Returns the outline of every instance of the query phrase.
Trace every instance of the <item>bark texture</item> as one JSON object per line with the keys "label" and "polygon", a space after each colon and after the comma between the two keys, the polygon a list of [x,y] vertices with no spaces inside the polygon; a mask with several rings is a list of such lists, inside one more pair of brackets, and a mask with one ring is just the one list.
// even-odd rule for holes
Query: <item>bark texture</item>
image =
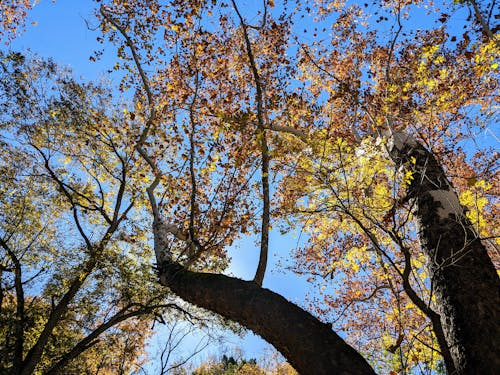
{"label": "bark texture", "polygon": [[320,375],[375,374],[372,368],[358,352],[343,341],[332,329],[330,325],[321,322],[310,314],[279,295],[254,283],[218,274],[192,272],[175,263],[164,262],[159,271],[162,284],[167,286],[180,297],[196,305],[214,312],[239,323],[261,336],[283,354],[294,368],[302,375]]}
{"label": "bark texture", "polygon": [[414,139],[399,132],[394,137],[390,153],[396,162],[404,165],[407,170],[412,170],[414,178],[408,190],[408,198],[414,200],[415,214],[422,248],[426,255],[436,303],[448,346],[452,356],[457,374],[470,374],[495,375],[500,373],[500,280],[485,247],[480,240],[450,184],[441,165],[432,154]]}

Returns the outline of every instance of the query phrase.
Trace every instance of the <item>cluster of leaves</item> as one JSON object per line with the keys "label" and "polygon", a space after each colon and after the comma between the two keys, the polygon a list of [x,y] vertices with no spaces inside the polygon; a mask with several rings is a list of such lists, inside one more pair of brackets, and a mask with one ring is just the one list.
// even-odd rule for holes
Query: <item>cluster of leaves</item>
{"label": "cluster of leaves", "polygon": [[12,39],[23,29],[27,13],[33,5],[31,0],[7,0],[0,3],[0,10],[2,17],[0,20],[0,37],[4,37],[8,40]]}

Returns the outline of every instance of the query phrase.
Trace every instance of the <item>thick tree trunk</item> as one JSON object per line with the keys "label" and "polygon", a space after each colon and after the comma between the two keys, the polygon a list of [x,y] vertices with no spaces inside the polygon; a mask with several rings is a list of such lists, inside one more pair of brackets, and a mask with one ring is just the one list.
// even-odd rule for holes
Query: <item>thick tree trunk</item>
{"label": "thick tree trunk", "polygon": [[191,303],[217,313],[241,324],[264,338],[283,354],[294,368],[302,375],[348,375],[375,374],[364,358],[354,349],[347,344],[332,330],[331,326],[323,323],[308,313],[279,295],[252,282],[217,274],[191,272],[176,264],[164,262],[160,270],[160,281],[180,297]]}
{"label": "thick tree trunk", "polygon": [[467,217],[441,166],[432,154],[412,137],[402,133],[397,133],[392,136],[390,148],[391,157],[398,163],[404,165],[407,170],[413,171],[413,180],[408,189],[408,197],[415,202],[415,215],[418,225],[418,233],[422,248],[427,257],[429,270],[437,306],[448,345],[453,359],[457,374],[468,374],[495,375],[500,373],[500,280],[485,248]]}

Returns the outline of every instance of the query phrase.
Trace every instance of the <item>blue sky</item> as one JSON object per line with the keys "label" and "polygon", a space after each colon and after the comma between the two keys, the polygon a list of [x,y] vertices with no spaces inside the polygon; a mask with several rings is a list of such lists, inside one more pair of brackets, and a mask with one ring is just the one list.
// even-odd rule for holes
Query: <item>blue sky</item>
{"label": "blue sky", "polygon": [[[50,57],[60,64],[71,67],[76,74],[86,79],[98,79],[100,74],[108,68],[110,63],[106,58],[97,63],[91,64],[89,58],[97,44],[96,40],[97,32],[88,29],[85,22],[86,19],[92,22],[93,17],[91,7],[92,3],[87,1],[75,1],[61,0],[54,3],[48,0],[41,0],[30,13],[26,32],[11,43],[11,48],[17,50],[29,49],[44,57]],[[104,57],[113,57],[109,54]]]}

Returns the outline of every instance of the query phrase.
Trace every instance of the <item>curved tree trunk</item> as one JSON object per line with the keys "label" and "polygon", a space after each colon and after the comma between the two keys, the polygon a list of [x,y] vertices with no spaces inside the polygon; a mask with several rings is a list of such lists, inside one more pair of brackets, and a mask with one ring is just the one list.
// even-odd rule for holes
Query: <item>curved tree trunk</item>
{"label": "curved tree trunk", "polygon": [[415,200],[415,215],[422,248],[428,259],[428,266],[437,306],[448,345],[458,374],[471,374],[494,375],[500,373],[500,282],[493,264],[459,201],[441,166],[432,154],[413,138],[403,133],[394,133],[391,140],[390,155],[395,161],[413,172],[413,180],[408,189],[408,198]]}
{"label": "curved tree trunk", "polygon": [[332,330],[331,326],[321,322],[310,314],[281,296],[250,281],[245,281],[219,274],[201,273],[189,271],[177,264],[165,261],[160,269],[160,279],[162,284],[167,286],[180,297],[191,303],[214,312],[239,323],[261,336],[283,354],[294,368],[302,375],[348,375],[376,374],[362,356],[354,349],[347,344]]}
{"label": "curved tree trunk", "polygon": [[[456,374],[497,374],[500,368],[500,326],[500,281],[486,250],[468,219],[442,168],[433,155],[412,137],[402,133],[392,134],[391,158],[413,172],[413,181],[408,190],[408,198],[415,201],[415,215],[419,228],[418,233],[422,248],[428,259],[428,266],[435,298],[448,348],[452,355]],[[163,258],[158,260],[160,281],[180,297],[191,303],[212,311],[237,322],[263,337],[285,356],[292,366],[302,375],[345,374],[374,374],[373,370],[359,353],[343,341],[330,327],[279,295],[254,283],[216,274],[192,272]]]}

